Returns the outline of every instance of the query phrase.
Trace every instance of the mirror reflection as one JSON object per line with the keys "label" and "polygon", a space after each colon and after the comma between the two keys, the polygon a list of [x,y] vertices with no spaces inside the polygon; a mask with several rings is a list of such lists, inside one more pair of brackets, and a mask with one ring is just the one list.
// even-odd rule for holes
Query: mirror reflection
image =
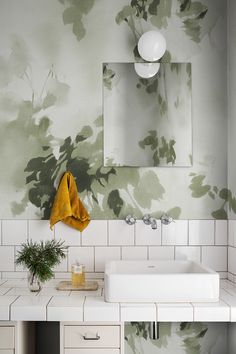
{"label": "mirror reflection", "polygon": [[137,75],[133,63],[103,63],[103,103],[104,125],[104,166],[133,166],[142,167],[165,166],[171,167],[176,166],[192,166],[192,129],[191,106],[191,63],[162,63],[157,73],[154,77],[146,79]]}

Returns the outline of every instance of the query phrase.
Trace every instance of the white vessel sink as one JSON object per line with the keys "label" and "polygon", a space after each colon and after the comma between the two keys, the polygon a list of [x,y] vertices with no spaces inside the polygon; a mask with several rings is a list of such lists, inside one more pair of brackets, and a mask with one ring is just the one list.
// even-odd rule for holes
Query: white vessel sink
{"label": "white vessel sink", "polygon": [[105,264],[105,300],[108,302],[214,302],[219,301],[219,275],[215,272],[201,264],[190,261],[153,261],[111,261]]}

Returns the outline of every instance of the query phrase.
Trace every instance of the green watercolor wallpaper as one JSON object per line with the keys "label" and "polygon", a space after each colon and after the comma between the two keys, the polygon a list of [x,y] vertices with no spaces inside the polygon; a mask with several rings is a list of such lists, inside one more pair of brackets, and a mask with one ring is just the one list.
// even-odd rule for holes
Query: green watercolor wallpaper
{"label": "green watercolor wallpaper", "polygon": [[[145,212],[151,212],[156,218],[166,211],[176,218],[189,219],[226,218],[228,210],[236,214],[236,198],[227,188],[227,143],[226,50],[226,4],[224,0],[52,0],[1,0],[0,7],[1,30],[0,35],[0,160],[1,164],[0,185],[1,202],[0,206],[1,218],[48,218],[58,182],[63,172],[68,169],[75,175],[81,197],[94,219],[124,218],[128,213],[134,213],[139,219]],[[193,165],[187,168],[135,168],[103,167],[103,140],[102,95],[103,63],[116,62],[130,62],[138,59],[137,42],[142,33],[151,29],[160,29],[167,41],[167,52],[162,61],[191,62],[192,69]]]}
{"label": "green watercolor wallpaper", "polygon": [[159,323],[159,340],[153,340],[149,338],[149,323],[145,322],[133,322],[125,324],[125,354],[157,354],[155,353],[168,354],[228,354],[227,346],[228,348],[227,323],[189,323],[185,322],[179,323]]}

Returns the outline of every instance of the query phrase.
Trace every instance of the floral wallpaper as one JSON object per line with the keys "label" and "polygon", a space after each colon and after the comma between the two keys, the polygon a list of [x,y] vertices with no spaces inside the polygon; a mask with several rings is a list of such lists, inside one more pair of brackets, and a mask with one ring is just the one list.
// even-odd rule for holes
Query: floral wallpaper
{"label": "floral wallpaper", "polygon": [[185,322],[179,323],[159,323],[159,338],[156,340],[150,339],[149,332],[149,323],[145,322],[133,322],[125,324],[125,354],[155,354],[159,353],[164,354],[168,354],[172,353],[179,354],[227,354],[228,350],[227,323],[189,323]]}
{"label": "floral wallpaper", "polygon": [[[157,218],[166,211],[175,218],[187,219],[226,218],[228,210],[236,214],[236,199],[227,186],[227,107],[225,70],[227,63],[224,48],[226,41],[226,5],[224,0],[79,0],[20,0],[2,0],[0,6],[1,31],[0,36],[0,139],[1,143],[0,156],[1,167],[0,184],[1,201],[0,206],[1,218],[37,218],[48,219],[59,180],[64,170],[70,170],[76,178],[79,192],[93,219],[124,218],[129,212],[139,217],[147,211]],[[116,62],[131,62],[138,59],[137,42],[142,33],[151,29],[160,29],[167,41],[167,51],[162,61],[167,62],[190,62],[192,70],[193,155],[191,167],[151,168],[103,167],[103,118],[102,97],[103,63]]]}

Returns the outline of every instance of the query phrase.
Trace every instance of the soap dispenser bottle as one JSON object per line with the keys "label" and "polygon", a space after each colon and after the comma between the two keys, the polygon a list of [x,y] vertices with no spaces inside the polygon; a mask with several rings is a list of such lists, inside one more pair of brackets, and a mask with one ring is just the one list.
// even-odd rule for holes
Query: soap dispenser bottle
{"label": "soap dispenser bottle", "polygon": [[71,269],[71,274],[72,286],[79,287],[77,286],[81,286],[85,284],[85,269],[84,265],[80,264],[78,263],[80,262],[75,262],[77,263],[72,264]]}

